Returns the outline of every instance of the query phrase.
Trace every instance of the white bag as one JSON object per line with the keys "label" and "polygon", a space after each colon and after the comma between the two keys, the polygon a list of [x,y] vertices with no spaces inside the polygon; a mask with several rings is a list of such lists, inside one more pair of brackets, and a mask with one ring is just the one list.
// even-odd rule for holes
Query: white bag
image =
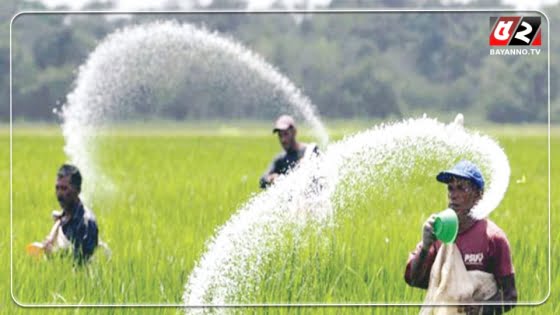
{"label": "white bag", "polygon": [[[486,300],[493,296],[497,291],[497,286],[493,275],[489,273],[478,271],[467,271],[463,261],[459,250],[455,244],[443,244],[439,250],[431,270],[429,284],[424,304],[444,304],[481,302]],[[423,306],[420,312],[421,315],[445,315],[466,314],[460,310],[460,306],[453,306],[435,307]]]}

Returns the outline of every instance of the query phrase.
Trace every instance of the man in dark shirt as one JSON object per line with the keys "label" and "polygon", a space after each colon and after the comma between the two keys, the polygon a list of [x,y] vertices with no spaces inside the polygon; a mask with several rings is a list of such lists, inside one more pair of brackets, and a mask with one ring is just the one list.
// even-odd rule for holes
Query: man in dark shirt
{"label": "man in dark shirt", "polygon": [[264,189],[273,184],[277,177],[283,174],[285,174],[298,164],[298,163],[302,158],[311,154],[319,154],[318,147],[314,144],[309,144],[301,143],[296,140],[297,131],[294,120],[291,116],[285,115],[281,115],[276,121],[274,126],[273,133],[277,133],[281,145],[285,151],[277,155],[272,162],[265,173],[260,179],[260,187]]}
{"label": "man in dark shirt", "polygon": [[74,165],[64,164],[58,171],[56,185],[56,196],[59,203],[62,208],[62,212],[52,214],[55,221],[54,232],[44,242],[45,252],[48,254],[52,252],[62,236],[58,234],[62,231],[63,235],[67,241],[71,243],[73,251],[73,255],[76,262],[81,263],[88,261],[98,244],[98,229],[94,214],[82,204],[79,195],[81,188],[82,177],[78,169]]}

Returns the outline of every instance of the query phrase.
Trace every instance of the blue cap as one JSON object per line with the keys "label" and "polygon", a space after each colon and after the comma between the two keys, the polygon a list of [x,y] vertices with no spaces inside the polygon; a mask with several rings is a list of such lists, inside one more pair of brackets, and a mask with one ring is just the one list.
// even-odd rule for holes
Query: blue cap
{"label": "blue cap", "polygon": [[463,160],[456,164],[452,169],[440,172],[435,178],[440,182],[445,183],[449,183],[453,177],[457,177],[467,179],[471,181],[471,182],[481,190],[485,189],[484,188],[485,182],[481,172],[477,166],[473,163],[467,160]]}

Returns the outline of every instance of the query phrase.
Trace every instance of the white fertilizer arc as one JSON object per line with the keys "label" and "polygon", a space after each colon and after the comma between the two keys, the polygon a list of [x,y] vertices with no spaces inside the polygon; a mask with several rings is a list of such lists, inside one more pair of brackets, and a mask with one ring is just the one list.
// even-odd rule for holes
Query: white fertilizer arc
{"label": "white fertilizer arc", "polygon": [[[465,129],[457,124],[446,125],[429,118],[421,118],[388,125],[384,125],[362,132],[329,145],[320,157],[308,159],[287,176],[280,177],[278,182],[268,190],[254,196],[223,226],[207,244],[207,250],[196,265],[188,280],[183,298],[185,305],[216,305],[251,304],[244,293],[259,289],[252,286],[262,280],[264,272],[261,268],[265,263],[286,226],[301,228],[314,223],[318,228],[331,222],[335,209],[343,209],[346,203],[359,198],[365,187],[389,178],[396,170],[400,170],[400,179],[406,179],[408,169],[421,168],[431,161],[450,167],[464,157],[470,159],[480,166],[486,178],[487,187],[483,198],[472,211],[474,217],[481,218],[488,216],[500,203],[508,187],[510,172],[508,160],[504,152],[497,143],[488,137]],[[430,161],[425,165],[414,165],[418,157],[425,157]],[[435,169],[426,169],[426,175],[435,178]],[[197,313],[204,310],[188,308],[187,312]],[[307,301],[270,301],[271,303],[284,302],[311,302]],[[219,309],[221,313],[229,309]]]}
{"label": "white fertilizer arc", "polygon": [[[70,160],[80,168],[89,187],[99,186],[95,182],[103,180],[103,185],[108,185],[108,177],[103,175],[95,160],[96,140],[100,129],[120,119],[130,119],[140,112],[157,113],[156,107],[161,106],[160,100],[176,98],[183,91],[194,86],[208,89],[209,97],[213,97],[219,90],[232,100],[230,111],[236,110],[236,104],[243,104],[250,112],[269,113],[279,109],[300,118],[310,126],[317,140],[323,145],[328,144],[328,134],[316,115],[315,106],[291,82],[261,57],[239,43],[215,33],[189,25],[170,22],[155,22],[150,24],[125,28],[111,34],[98,45],[85,64],[80,67],[75,89],[67,97],[67,102],[59,113],[63,120],[62,129],[66,143],[64,149]],[[90,192],[85,190],[86,199]],[[187,99],[185,106],[189,106]]]}

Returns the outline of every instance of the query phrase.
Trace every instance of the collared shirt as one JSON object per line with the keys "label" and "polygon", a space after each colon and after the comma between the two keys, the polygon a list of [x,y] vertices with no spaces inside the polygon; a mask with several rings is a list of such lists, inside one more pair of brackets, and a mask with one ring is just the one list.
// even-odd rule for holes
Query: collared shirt
{"label": "collared shirt", "polygon": [[[281,174],[285,174],[297,165],[297,164],[305,155],[307,148],[310,144],[302,144],[299,150],[289,150],[285,152],[278,154],[273,160],[269,166],[267,170],[262,176],[259,183],[261,188],[267,188],[270,184],[266,180],[267,176],[273,173]],[[318,146],[313,145],[313,154],[319,154]]]}
{"label": "collared shirt", "polygon": [[[457,235],[455,242],[461,254],[464,263],[467,270],[477,270],[487,272],[493,274],[496,279],[514,274],[514,269],[512,261],[509,243],[505,233],[493,222],[488,219],[483,219],[478,221],[467,230]],[[424,263],[428,265],[430,271],[435,259],[441,245],[441,241],[437,240],[430,247]],[[412,261],[417,259],[422,247],[422,241],[417,246],[414,252],[410,254],[405,273],[405,279],[410,285],[411,275]],[[429,281],[429,272],[424,279],[420,282],[419,286],[427,289]]]}
{"label": "collared shirt", "polygon": [[98,244],[98,229],[95,217],[93,213],[90,210],[83,206],[81,200],[74,210],[71,218],[68,222],[65,215],[62,216],[62,224],[61,228],[66,238],[72,243],[74,259],[80,263],[86,261],[90,258]]}

